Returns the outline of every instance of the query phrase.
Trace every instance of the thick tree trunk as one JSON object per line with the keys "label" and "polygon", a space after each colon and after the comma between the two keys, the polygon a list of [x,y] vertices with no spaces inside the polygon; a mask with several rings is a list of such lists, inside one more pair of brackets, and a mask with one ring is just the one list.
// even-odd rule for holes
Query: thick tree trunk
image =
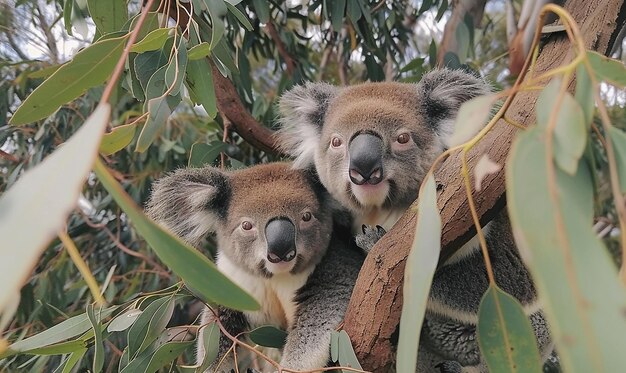
{"label": "thick tree trunk", "polygon": [[[368,370],[376,372],[387,371],[394,359],[402,301],[402,288],[405,262],[413,239],[416,217],[411,208],[380,242],[371,251],[362,269],[346,315],[344,328],[351,337],[355,351],[363,367]],[[460,154],[456,154],[447,159],[436,175],[438,186],[438,202],[442,219],[442,261],[475,234],[470,216],[460,170]],[[566,2],[565,7],[579,24],[587,47],[605,54],[609,52],[626,17],[625,0],[571,0]],[[502,121],[470,152],[469,162],[473,165],[482,154],[488,153],[490,158],[500,164],[504,164],[516,129]],[[483,183],[483,191],[474,195],[481,221],[487,222],[505,205],[504,171],[488,176]],[[571,59],[570,46],[564,33],[549,35],[537,61],[536,72],[541,73],[561,65]],[[510,118],[525,125],[532,125],[534,121],[535,103],[539,92],[519,94],[508,111]]]}
{"label": "thick tree trunk", "polygon": [[466,15],[471,16],[474,28],[479,28],[483,17],[485,7],[487,0],[455,0],[452,5],[452,12],[450,18],[446,24],[444,31],[443,38],[439,46],[437,60],[438,66],[443,66],[444,62],[444,58],[447,52],[452,52],[458,55],[459,51],[459,47],[456,35],[456,31],[460,23],[464,22]]}

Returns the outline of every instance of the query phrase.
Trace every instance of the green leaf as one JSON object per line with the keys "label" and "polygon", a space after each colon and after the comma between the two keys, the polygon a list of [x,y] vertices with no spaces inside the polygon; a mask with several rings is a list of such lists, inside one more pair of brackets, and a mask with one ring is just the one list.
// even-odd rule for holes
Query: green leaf
{"label": "green leaf", "polygon": [[594,51],[587,51],[587,57],[591,65],[596,78],[619,88],[626,88],[626,66],[621,61],[607,57]]}
{"label": "green leaf", "polygon": [[[46,347],[47,346],[52,346],[58,343],[77,336],[91,329],[91,323],[87,314],[86,313],[70,318],[40,333],[12,344],[8,348],[4,353],[0,354],[0,359],[19,353],[23,353]],[[65,352],[70,352],[78,349],[83,341],[72,341],[72,345],[61,346]],[[104,319],[113,313],[117,306],[113,306],[102,311],[101,318]],[[63,352],[54,352],[58,354]]]}
{"label": "green leaf", "polygon": [[459,22],[457,27],[455,31],[455,35],[457,43],[456,53],[460,61],[465,61],[468,57],[470,49],[470,31],[467,25],[463,22]]}
{"label": "green leaf", "polygon": [[359,5],[356,0],[351,0],[347,2],[347,4],[346,13],[352,22],[352,23],[356,25],[356,22],[362,17],[361,8]]}
{"label": "green leaf", "polygon": [[488,118],[489,117],[496,98],[495,95],[486,95],[477,97],[463,103],[460,108],[454,124],[454,130],[449,141],[449,146],[451,147],[462,144],[473,138],[485,125]]}
{"label": "green leaf", "polygon": [[346,0],[333,0],[331,7],[331,23],[333,28],[335,32],[340,32],[343,26],[344,13],[346,6]]}
{"label": "green leaf", "polygon": [[216,99],[211,68],[207,60],[197,60],[195,61],[189,61],[187,68],[186,84],[193,102],[202,105],[211,119],[217,115]]}
{"label": "green leaf", "polygon": [[184,79],[188,60],[185,39],[181,37],[179,41],[178,50],[176,61],[171,62],[167,68],[165,74],[165,84],[169,93],[168,94],[172,96],[178,95],[182,86]]}
{"label": "green leaf", "polygon": [[202,335],[202,341],[204,349],[204,357],[201,365],[198,370],[201,372],[205,372],[211,364],[217,357],[219,350],[219,342],[221,333],[219,327],[216,322],[212,322],[202,328],[204,328]]}
{"label": "green leaf", "polygon": [[53,344],[43,347],[27,350],[19,353],[21,354],[36,355],[57,355],[70,353],[75,352],[87,347],[88,344],[87,341],[82,338],[80,339],[57,343]]}
{"label": "green leaf", "polygon": [[210,55],[211,49],[209,43],[205,42],[203,42],[189,49],[188,54],[188,59],[191,60],[195,60],[202,59]]}
{"label": "green leaf", "polygon": [[32,79],[46,78],[48,77],[58,70],[62,65],[53,65],[28,73],[28,75],[27,76]]}
{"label": "green leaf", "polygon": [[261,23],[266,24],[270,22],[270,13],[269,2],[266,0],[252,0],[252,3],[256,14],[258,18]]}
{"label": "green leaf", "polygon": [[72,352],[65,363],[65,364],[61,373],[71,373],[76,364],[80,362],[80,361],[84,356],[87,351],[87,348],[82,348],[82,349]]}
{"label": "green leaf", "polygon": [[64,1],[63,10],[63,18],[66,32],[71,36],[72,34],[72,13],[74,2],[74,0],[66,0]]}
{"label": "green leaf", "polygon": [[100,324],[100,320],[95,317],[94,311],[94,307],[92,303],[87,306],[87,314],[91,324],[94,335],[94,355],[92,367],[93,372],[96,373],[101,372],[104,364],[104,349],[102,337],[102,330]]}
{"label": "green leaf", "polygon": [[[608,132],[613,145],[616,160],[617,168],[621,190],[622,193],[626,193],[626,134],[621,130],[611,126]],[[621,239],[624,239],[623,235]]]}
{"label": "green leaf", "polygon": [[[148,97],[147,89],[150,81],[157,71],[164,67],[168,62],[171,49],[173,42],[173,38],[169,37],[164,48],[160,50],[150,51],[137,55],[134,59],[134,71],[144,91]],[[151,98],[159,96],[163,91],[150,97]]]}
{"label": "green leaf", "polygon": [[[40,163],[22,174],[15,184],[0,196],[0,235],[2,242],[0,246],[0,256],[11,260],[0,261],[0,282],[2,286],[0,293],[0,313],[4,311],[11,298],[19,291],[33,269],[42,251],[64,226],[67,217],[77,204],[78,197],[96,154],[101,137],[108,122],[111,110],[108,103],[102,103],[95,110],[77,132],[61,147],[48,156]],[[20,255],[15,255],[18,249]],[[46,207],[42,213],[42,206]]]}
{"label": "green leaf", "polygon": [[477,330],[478,341],[481,352],[491,372],[534,372],[538,373],[542,372],[541,359],[532,327],[521,305],[517,300],[494,285],[491,285],[480,301]]}
{"label": "green leaf", "polygon": [[194,345],[194,341],[174,341],[166,343],[158,348],[150,360],[148,366],[144,372],[146,373],[151,372],[157,372],[158,370],[174,360],[174,359],[180,355],[191,346]]}
{"label": "green leaf", "polygon": [[425,58],[421,57],[417,57],[419,58],[416,58],[411,61],[401,69],[400,70],[401,73],[405,73],[414,70],[423,71],[423,64],[425,60]]}
{"label": "green leaf", "polygon": [[28,96],[14,114],[10,121],[11,125],[20,125],[30,123],[46,117],[54,112],[62,105],[73,100],[81,95],[88,89],[103,83],[111,74],[115,65],[120,58],[123,50],[126,37],[109,39],[95,43],[76,54],[73,60],[63,65]]}
{"label": "green leaf", "polygon": [[157,50],[163,48],[168,38],[171,28],[159,28],[152,31],[147,35],[140,41],[134,44],[131,48],[131,52],[142,53],[144,52]]}
{"label": "green leaf", "polygon": [[273,326],[269,325],[265,325],[257,328],[249,332],[249,338],[255,343],[262,346],[276,348],[282,348],[286,342],[287,334],[286,332]]}
{"label": "green leaf", "polygon": [[442,18],[445,13],[448,9],[448,0],[442,0],[442,1],[438,9],[438,10],[437,14],[435,18],[436,22],[439,22]]}
{"label": "green leaf", "polygon": [[134,324],[137,319],[143,312],[142,310],[133,308],[124,312],[117,316],[108,324],[107,329],[108,332],[112,332],[123,331],[127,329]]}
{"label": "green leaf", "polygon": [[422,0],[422,3],[419,10],[418,11],[418,15],[420,15],[422,14],[432,7],[433,3],[433,0]]}
{"label": "green leaf", "polygon": [[155,341],[164,330],[172,315],[175,303],[174,296],[169,296],[157,299],[148,305],[128,331],[128,342],[129,356],[133,357],[147,348],[151,343]]}
{"label": "green leaf", "polygon": [[215,47],[224,34],[225,31],[224,18],[227,12],[227,8],[223,0],[204,0],[207,6],[208,11],[212,22],[211,27],[211,39],[210,46],[212,50]]}
{"label": "green leaf", "polygon": [[130,361],[119,373],[154,372],[155,372],[169,361],[173,360],[177,356],[194,343],[194,341],[189,341],[179,342],[177,341],[171,342],[172,336],[169,330],[164,330],[156,340],[135,358]]}
{"label": "green leaf", "polygon": [[135,151],[140,152],[144,152],[155,139],[159,130],[166,124],[168,119],[172,112],[167,101],[167,97],[160,96],[149,100],[148,103],[148,111],[149,113],[148,118],[142,129],[138,138]]}
{"label": "green leaf", "polygon": [[588,73],[584,65],[580,64],[577,68],[576,79],[575,98],[584,113],[584,119],[585,127],[588,131],[591,125],[595,108],[595,102],[593,94],[593,87]]}
{"label": "green leaf", "polygon": [[339,332],[333,330],[332,332],[331,330],[331,343],[330,347],[331,353],[331,361],[336,363],[337,361],[338,363],[339,351]]}
{"label": "green leaf", "polygon": [[532,275],[559,354],[559,358],[563,371],[572,372],[621,371],[626,364],[626,356],[623,352],[623,339],[626,334],[626,294],[618,276],[617,270],[607,250],[592,229],[593,205],[593,188],[588,170],[582,162],[575,175],[569,175],[555,167],[556,190],[550,193],[549,176],[546,162],[545,135],[542,128],[536,127],[519,134],[512,147],[506,169],[507,205],[518,248]]}
{"label": "green leaf", "polygon": [[246,29],[248,31],[252,31],[253,27],[248,18],[248,17],[232,4],[230,2],[226,1],[226,5],[228,9],[237,19]]}
{"label": "green leaf", "polygon": [[130,124],[124,125],[112,128],[111,132],[105,134],[100,144],[99,153],[106,155],[110,155],[115,153],[123,149],[130,144],[135,134],[137,125],[135,122]]}
{"label": "green leaf", "polygon": [[432,39],[429,48],[429,64],[431,68],[435,68],[437,64],[437,46],[434,40],[435,39]]}
{"label": "green leaf", "polygon": [[[362,368],[355,354],[349,337],[347,333],[344,330],[340,330],[338,338],[338,361],[340,366],[354,368],[362,370]],[[351,371],[342,370],[343,373],[348,373]]]}
{"label": "green leaf", "polygon": [[204,143],[196,143],[192,145],[190,157],[188,167],[201,167],[207,165],[212,165],[221,152],[226,148],[228,144],[216,140],[208,144]]}
{"label": "green leaf", "polygon": [[435,180],[430,172],[423,182],[422,189],[419,193],[416,230],[410,253],[407,258],[404,276],[403,299],[397,357],[397,372],[410,372],[415,371],[420,333],[434,272],[438,263],[441,245],[441,220],[437,204]]}
{"label": "green leaf", "polygon": [[148,218],[115,180],[100,161],[97,161],[94,170],[101,182],[133,223],[138,233],[143,237],[156,253],[164,264],[171,269],[202,296],[214,302],[236,310],[254,310],[260,308],[255,299],[233,283],[217,269],[215,265],[199,252],[164,230]]}
{"label": "green leaf", "polygon": [[588,134],[584,121],[584,114],[581,108],[573,97],[567,92],[563,92],[563,96],[559,101],[561,80],[555,78],[542,92],[539,97],[537,103],[537,117],[538,125],[543,129],[547,129],[553,111],[557,110],[556,119],[556,126],[554,129],[554,157],[556,162],[559,167],[571,175],[575,174],[578,166],[578,162],[584,152]]}
{"label": "green leaf", "polygon": [[127,0],[109,0],[105,1],[99,0],[87,0],[88,9],[99,33],[103,35],[107,33],[113,32],[121,30],[128,19]]}

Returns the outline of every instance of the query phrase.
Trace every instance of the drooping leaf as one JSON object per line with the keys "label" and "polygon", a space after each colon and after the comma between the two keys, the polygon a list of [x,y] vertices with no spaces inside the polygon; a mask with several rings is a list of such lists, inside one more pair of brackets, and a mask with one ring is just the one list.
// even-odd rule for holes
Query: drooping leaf
{"label": "drooping leaf", "polygon": [[152,356],[146,369],[144,373],[157,372],[161,368],[165,366],[172,361],[190,347],[194,345],[195,341],[176,341],[168,342],[159,347]]}
{"label": "drooping leaf", "polygon": [[219,327],[216,322],[212,322],[205,326],[202,335],[202,341],[205,354],[199,371],[201,372],[205,372],[211,364],[217,357],[219,350],[219,342],[221,333]]}
{"label": "drooping leaf", "polygon": [[170,28],[159,28],[152,31],[147,35],[140,41],[134,44],[131,48],[131,52],[140,53],[157,50],[163,48],[171,30]]}
{"label": "drooping leaf", "polygon": [[65,29],[68,34],[68,35],[72,36],[72,14],[74,2],[74,0],[66,0],[64,1],[63,10],[63,17]]}
{"label": "drooping leaf", "polygon": [[591,65],[593,72],[598,79],[619,88],[626,88],[626,67],[621,61],[607,57],[599,53],[592,51],[587,51],[587,57]]}
{"label": "drooping leaf", "polygon": [[164,330],[172,315],[174,307],[174,295],[157,299],[148,305],[128,331],[128,342],[129,356],[132,358],[147,348],[151,343],[155,341]]}
{"label": "drooping leaf", "polygon": [[160,368],[175,358],[183,352],[195,342],[194,340],[181,342],[179,341],[172,341],[172,336],[169,330],[165,330],[144,350],[128,362],[120,371],[120,373],[132,373],[141,372],[139,373],[155,372]]}
{"label": "drooping leaf", "polygon": [[237,19],[248,31],[252,31],[253,27],[248,18],[248,17],[232,4],[228,1],[226,1],[226,5],[228,9]]}
{"label": "drooping leaf", "polygon": [[230,308],[240,310],[251,310],[258,309],[259,305],[253,298],[239,287],[233,283],[218,270],[215,265],[199,252],[164,230],[145,216],[141,210],[116,181],[100,161],[97,161],[94,171],[104,186],[128,216],[137,231],[157,254],[161,260],[165,264],[179,276],[191,287],[199,292],[201,296]]}
{"label": "drooping leaf", "polygon": [[10,121],[11,125],[20,125],[30,123],[46,117],[54,112],[62,105],[73,100],[81,95],[88,89],[103,83],[111,74],[115,65],[121,56],[127,37],[121,37],[97,42],[79,52],[71,61],[63,65],[27,97],[14,114]]}
{"label": "drooping leaf", "polygon": [[76,365],[84,356],[87,351],[87,348],[83,348],[79,350],[78,351],[72,352],[66,361],[62,371],[61,373],[70,373]]}
{"label": "drooping leaf", "polygon": [[343,25],[344,13],[346,6],[346,0],[335,0],[331,2],[331,23],[333,28],[335,32],[340,32]]}
{"label": "drooping leaf", "polygon": [[173,96],[178,95],[182,86],[184,79],[188,60],[185,39],[181,37],[179,41],[178,50],[176,60],[169,64],[165,73],[165,83],[169,95]]}
{"label": "drooping leaf", "polygon": [[561,169],[572,175],[576,173],[578,162],[584,152],[588,134],[584,121],[584,114],[580,106],[572,96],[567,92],[563,92],[563,97],[559,99],[560,94],[559,89],[561,83],[559,79],[554,79],[542,92],[539,97],[537,103],[537,121],[539,126],[546,129],[551,119],[555,114],[556,126],[554,129],[554,158]]}
{"label": "drooping leaf", "polygon": [[248,336],[255,343],[262,346],[269,347],[278,348],[282,348],[284,345],[288,334],[284,331],[275,327],[269,325],[265,325],[257,328],[251,331]]}
{"label": "drooping leaf", "polygon": [[135,151],[140,152],[144,152],[155,139],[158,132],[166,123],[172,112],[167,101],[167,97],[160,96],[149,100],[148,103],[148,111],[149,113],[148,118],[141,131],[138,139]]}
{"label": "drooping leaf", "polygon": [[121,30],[128,19],[128,12],[126,0],[109,0],[105,1],[99,0],[87,0],[89,12],[96,26],[98,32],[102,35],[104,34]]}
{"label": "drooping leaf", "polygon": [[463,103],[460,108],[455,121],[453,134],[450,136],[449,145],[451,147],[462,144],[469,140],[473,137],[485,126],[487,118],[489,117],[495,99],[494,95],[487,95],[483,96],[477,97]]}
{"label": "drooping leaf", "polygon": [[135,134],[137,125],[136,123],[130,123],[132,124],[123,125],[115,127],[108,133],[104,135],[99,149],[100,153],[106,155],[110,155],[115,153],[121,150],[130,144]]}
{"label": "drooping leaf", "polygon": [[[170,36],[167,40],[163,49],[141,53],[134,58],[134,70],[137,78],[147,96],[148,96],[147,91],[148,85],[151,79],[159,69],[163,68],[168,62],[173,40]],[[153,98],[161,94],[159,94],[149,98]]]}
{"label": "drooping leaf", "polygon": [[[0,261],[0,282],[2,286],[0,293],[0,313],[4,310],[11,296],[18,292],[37,261],[42,250],[54,238],[65,223],[65,219],[76,205],[80,191],[94,159],[104,129],[109,119],[111,108],[106,102],[96,108],[83,125],[63,146],[44,159],[41,163],[24,173],[13,186],[0,196],[0,255],[13,260]],[[47,206],[42,213],[41,206]],[[19,255],[15,255],[15,250],[19,250]]]}
{"label": "drooping leaf", "polygon": [[227,13],[227,8],[223,0],[204,0],[207,6],[208,11],[211,19],[211,40],[210,45],[212,50],[215,47],[224,34],[225,30],[224,17]]}
{"label": "drooping leaf", "polygon": [[211,49],[209,43],[205,42],[203,42],[199,44],[192,47],[188,52],[188,59],[191,60],[195,60],[202,59],[209,56]]}
{"label": "drooping leaf", "polygon": [[[343,330],[340,330],[338,337],[338,361],[340,366],[349,367],[363,370],[360,364],[353,349],[350,339],[347,333]],[[347,373],[350,371],[342,370],[343,373]]]}
{"label": "drooping leaf", "polygon": [[617,168],[619,179],[620,188],[621,192],[626,194],[626,135],[623,131],[611,126],[609,130],[609,136],[612,142],[616,160]]}
{"label": "drooping leaf", "polygon": [[139,309],[132,308],[128,310],[117,316],[108,324],[107,329],[108,332],[112,332],[123,331],[129,328],[137,319],[141,315],[143,311]]}
{"label": "drooping leaf", "polygon": [[260,22],[266,24],[270,21],[270,13],[269,2],[265,0],[252,0],[252,3],[256,14]]}
{"label": "drooping leaf", "polygon": [[192,145],[190,157],[188,166],[193,167],[201,167],[207,165],[212,165],[213,163],[220,154],[220,153],[229,145],[220,141],[214,141],[208,144],[204,143],[196,143]]}
{"label": "drooping leaf", "polygon": [[490,159],[487,153],[486,153],[481,156],[474,169],[474,183],[476,191],[481,191],[482,187],[482,183],[485,177],[491,174],[496,173],[501,170],[502,166],[496,163]]}
{"label": "drooping leaf", "polygon": [[420,332],[433,277],[439,258],[441,242],[441,220],[437,204],[435,179],[430,173],[423,182],[423,187],[419,194],[416,231],[412,247],[407,259],[404,277],[402,313],[401,313],[397,360],[397,372],[415,372]]}
{"label": "drooping leaf", "polygon": [[626,355],[621,352],[623,339],[626,334],[626,319],[623,314],[626,307],[626,295],[618,277],[616,268],[603,244],[592,230],[593,202],[593,190],[588,168],[580,164],[575,175],[569,175],[554,166],[556,185],[551,185],[546,162],[545,138],[544,129],[537,127],[520,134],[514,142],[506,169],[507,205],[518,248],[527,265],[536,284],[564,372],[620,371],[626,364]]}
{"label": "drooping leaf", "polygon": [[336,362],[334,363],[338,362],[339,354],[339,332],[333,330],[332,332],[331,330],[331,343],[330,347],[331,353],[331,361]]}
{"label": "drooping leaf", "polygon": [[524,311],[521,304],[514,298],[492,284],[481,299],[478,316],[477,335],[481,353],[486,361],[490,371],[497,372],[533,372],[538,373],[542,372],[541,360],[534,333],[529,320]]}
{"label": "drooping leaf", "polygon": [[92,365],[92,369],[94,373],[98,373],[102,370],[104,363],[104,349],[102,337],[102,330],[100,324],[100,319],[95,316],[93,303],[92,304],[87,305],[87,315],[90,321],[94,335],[94,356]]}
{"label": "drooping leaf", "polygon": [[[85,313],[66,320],[54,326],[28,338],[22,340],[10,345],[6,351],[0,355],[0,359],[13,355],[17,353],[21,353],[56,344],[77,336],[86,332],[91,328],[91,323],[86,313]],[[117,306],[114,306],[101,311],[101,318],[104,319],[114,312]]]}
{"label": "drooping leaf", "polygon": [[187,68],[186,84],[193,102],[202,105],[210,118],[214,118],[217,114],[216,99],[211,68],[206,60],[197,60],[193,61],[189,61]]}

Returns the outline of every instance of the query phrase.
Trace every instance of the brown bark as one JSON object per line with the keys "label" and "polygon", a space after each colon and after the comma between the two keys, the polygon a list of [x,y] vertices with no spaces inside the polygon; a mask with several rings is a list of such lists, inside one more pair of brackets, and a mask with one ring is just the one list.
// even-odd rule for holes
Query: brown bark
{"label": "brown bark", "polygon": [[458,45],[456,35],[456,31],[460,23],[464,22],[464,18],[468,13],[472,18],[474,27],[479,29],[483,16],[486,0],[455,0],[452,5],[452,11],[451,16],[444,29],[443,37],[438,50],[437,63],[439,66],[443,66],[445,56],[447,52],[452,52],[458,55]]}
{"label": "brown bark", "polygon": [[[402,288],[405,262],[413,239],[416,217],[414,210],[410,209],[390,231],[371,251],[361,271],[346,315],[344,328],[350,336],[357,356],[365,369],[376,372],[386,372],[392,364],[395,355],[394,344],[397,339],[397,331],[402,305]],[[442,231],[442,260],[448,257],[474,234],[460,171],[460,154],[455,154],[447,159],[436,173],[438,188],[438,203],[443,224]],[[580,26],[587,47],[605,54],[609,52],[626,15],[624,0],[569,0],[565,6]],[[516,129],[502,121],[469,153],[470,171],[481,154],[488,153],[490,158],[500,164],[505,164],[508,151]],[[482,221],[489,221],[504,205],[504,172],[490,175],[483,183],[483,192],[473,194]],[[535,72],[541,73],[559,66],[571,59],[570,46],[564,33],[550,35],[538,59]],[[519,94],[508,111],[510,118],[525,125],[533,125],[535,106],[538,92]]]}

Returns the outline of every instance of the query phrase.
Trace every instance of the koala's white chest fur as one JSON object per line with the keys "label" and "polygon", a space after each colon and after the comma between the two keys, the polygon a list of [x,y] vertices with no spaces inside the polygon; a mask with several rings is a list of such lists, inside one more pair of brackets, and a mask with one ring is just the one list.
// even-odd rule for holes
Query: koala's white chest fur
{"label": "koala's white chest fur", "polygon": [[219,255],[217,261],[218,269],[234,282],[253,296],[261,306],[260,310],[243,312],[252,328],[263,325],[271,324],[288,331],[293,325],[298,304],[294,300],[296,293],[306,282],[314,268],[308,269],[301,273],[294,275],[288,273],[275,275],[271,278],[262,278],[251,274],[235,264],[224,255]]}

